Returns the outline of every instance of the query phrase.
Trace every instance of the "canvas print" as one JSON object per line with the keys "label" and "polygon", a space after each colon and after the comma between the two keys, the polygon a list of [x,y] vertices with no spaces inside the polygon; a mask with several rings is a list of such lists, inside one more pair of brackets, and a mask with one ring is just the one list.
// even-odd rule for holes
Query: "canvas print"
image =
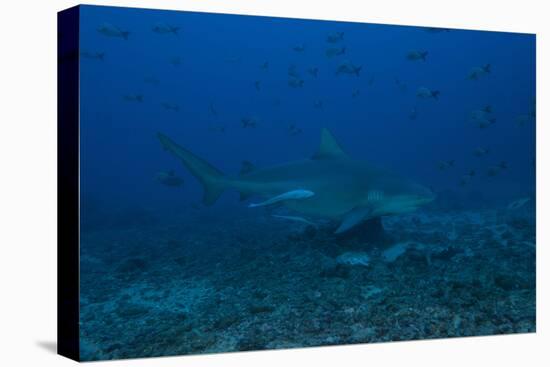
{"label": "canvas print", "polygon": [[78,349],[81,361],[243,351],[535,332],[535,202],[535,35],[529,34],[250,16],[89,6],[79,6],[78,21],[79,256]]}

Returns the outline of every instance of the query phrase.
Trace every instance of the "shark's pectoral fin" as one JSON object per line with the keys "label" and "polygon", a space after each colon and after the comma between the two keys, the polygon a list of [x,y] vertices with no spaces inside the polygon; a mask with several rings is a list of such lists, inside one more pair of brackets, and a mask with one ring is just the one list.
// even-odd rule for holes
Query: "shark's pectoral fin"
{"label": "shark's pectoral fin", "polygon": [[363,208],[355,208],[346,214],[343,219],[340,225],[334,233],[337,234],[345,232],[349,230],[361,222],[369,218],[372,212],[372,208],[361,207]]}

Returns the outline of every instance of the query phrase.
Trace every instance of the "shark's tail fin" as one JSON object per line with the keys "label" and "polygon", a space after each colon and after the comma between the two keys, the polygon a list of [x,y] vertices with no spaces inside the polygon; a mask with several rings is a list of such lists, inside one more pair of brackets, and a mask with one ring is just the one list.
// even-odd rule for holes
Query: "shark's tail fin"
{"label": "shark's tail fin", "polygon": [[164,134],[158,132],[157,136],[165,150],[167,150],[182,161],[183,163],[190,171],[201,183],[204,189],[203,203],[206,205],[211,205],[218,199],[226,187],[226,182],[225,177],[221,172],[204,160],[198,157],[186,149],[177,144]]}

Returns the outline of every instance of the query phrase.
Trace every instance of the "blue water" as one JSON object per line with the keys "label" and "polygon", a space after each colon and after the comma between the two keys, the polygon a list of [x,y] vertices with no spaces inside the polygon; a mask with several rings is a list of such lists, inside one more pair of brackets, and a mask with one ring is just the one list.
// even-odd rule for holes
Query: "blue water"
{"label": "blue water", "polygon": [[[430,31],[425,28],[276,18],[81,6],[80,52],[103,53],[103,58],[80,57],[80,174],[82,235],[81,254],[81,350],[84,359],[104,359],[429,338],[534,331],[535,157],[535,35],[459,30]],[[337,239],[332,233],[332,222],[320,221],[318,227],[279,220],[266,211],[251,211],[235,192],[226,192],[211,208],[201,204],[202,186],[177,159],[162,148],[155,134],[162,132],[228,175],[236,175],[246,159],[261,168],[309,157],[317,150],[322,127],[328,128],[349,155],[403,175],[432,189],[439,198],[418,212],[382,219],[389,237],[373,245],[357,238]],[[172,170],[184,184],[170,187],[157,180],[158,173]],[[472,114],[490,104],[492,112],[482,116],[496,121],[483,129]],[[129,33],[127,39],[98,32],[104,22]],[[359,75],[337,74],[336,69],[346,60],[361,68]],[[289,66],[294,65],[304,86],[289,87]],[[490,72],[473,81],[468,76],[472,69],[490,64]],[[420,86],[439,92],[438,99],[417,97]],[[153,32],[154,25],[178,27],[177,34]],[[346,54],[329,57],[324,53],[330,47],[346,47]],[[428,51],[426,60],[408,60],[410,51]],[[368,265],[347,264],[348,257],[370,257]],[[327,34],[344,32],[342,41],[327,43]],[[515,210],[507,205],[523,197],[529,201]],[[242,118],[254,118],[256,127],[243,127]],[[473,153],[478,147],[489,149],[482,158]],[[282,273],[278,283],[273,279],[273,268]],[[461,184],[461,180],[472,170],[476,173]],[[398,257],[379,257],[386,250]],[[307,71],[318,67],[317,78]],[[179,110],[162,107],[167,102]],[[440,162],[455,161],[449,168]],[[128,100],[139,94],[142,101]],[[305,44],[303,52],[292,49]],[[423,305],[416,295],[425,295]]]}

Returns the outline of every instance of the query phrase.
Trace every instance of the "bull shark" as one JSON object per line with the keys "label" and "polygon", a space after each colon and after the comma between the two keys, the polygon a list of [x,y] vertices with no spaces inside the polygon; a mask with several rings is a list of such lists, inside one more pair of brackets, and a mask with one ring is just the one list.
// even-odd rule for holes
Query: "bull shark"
{"label": "bull shark", "polygon": [[204,188],[203,204],[212,205],[226,189],[235,189],[240,193],[242,201],[254,195],[266,199],[261,206],[270,204],[283,205],[293,211],[309,216],[341,221],[335,233],[343,233],[368,219],[411,212],[435,199],[434,193],[428,188],[390,172],[376,167],[367,162],[352,159],[343,150],[329,131],[323,128],[321,132],[321,141],[318,151],[310,158],[256,170],[234,177],[227,176],[210,164],[178,144],[162,133],[158,133],[158,138],[165,149],[181,161],[200,182]]}

